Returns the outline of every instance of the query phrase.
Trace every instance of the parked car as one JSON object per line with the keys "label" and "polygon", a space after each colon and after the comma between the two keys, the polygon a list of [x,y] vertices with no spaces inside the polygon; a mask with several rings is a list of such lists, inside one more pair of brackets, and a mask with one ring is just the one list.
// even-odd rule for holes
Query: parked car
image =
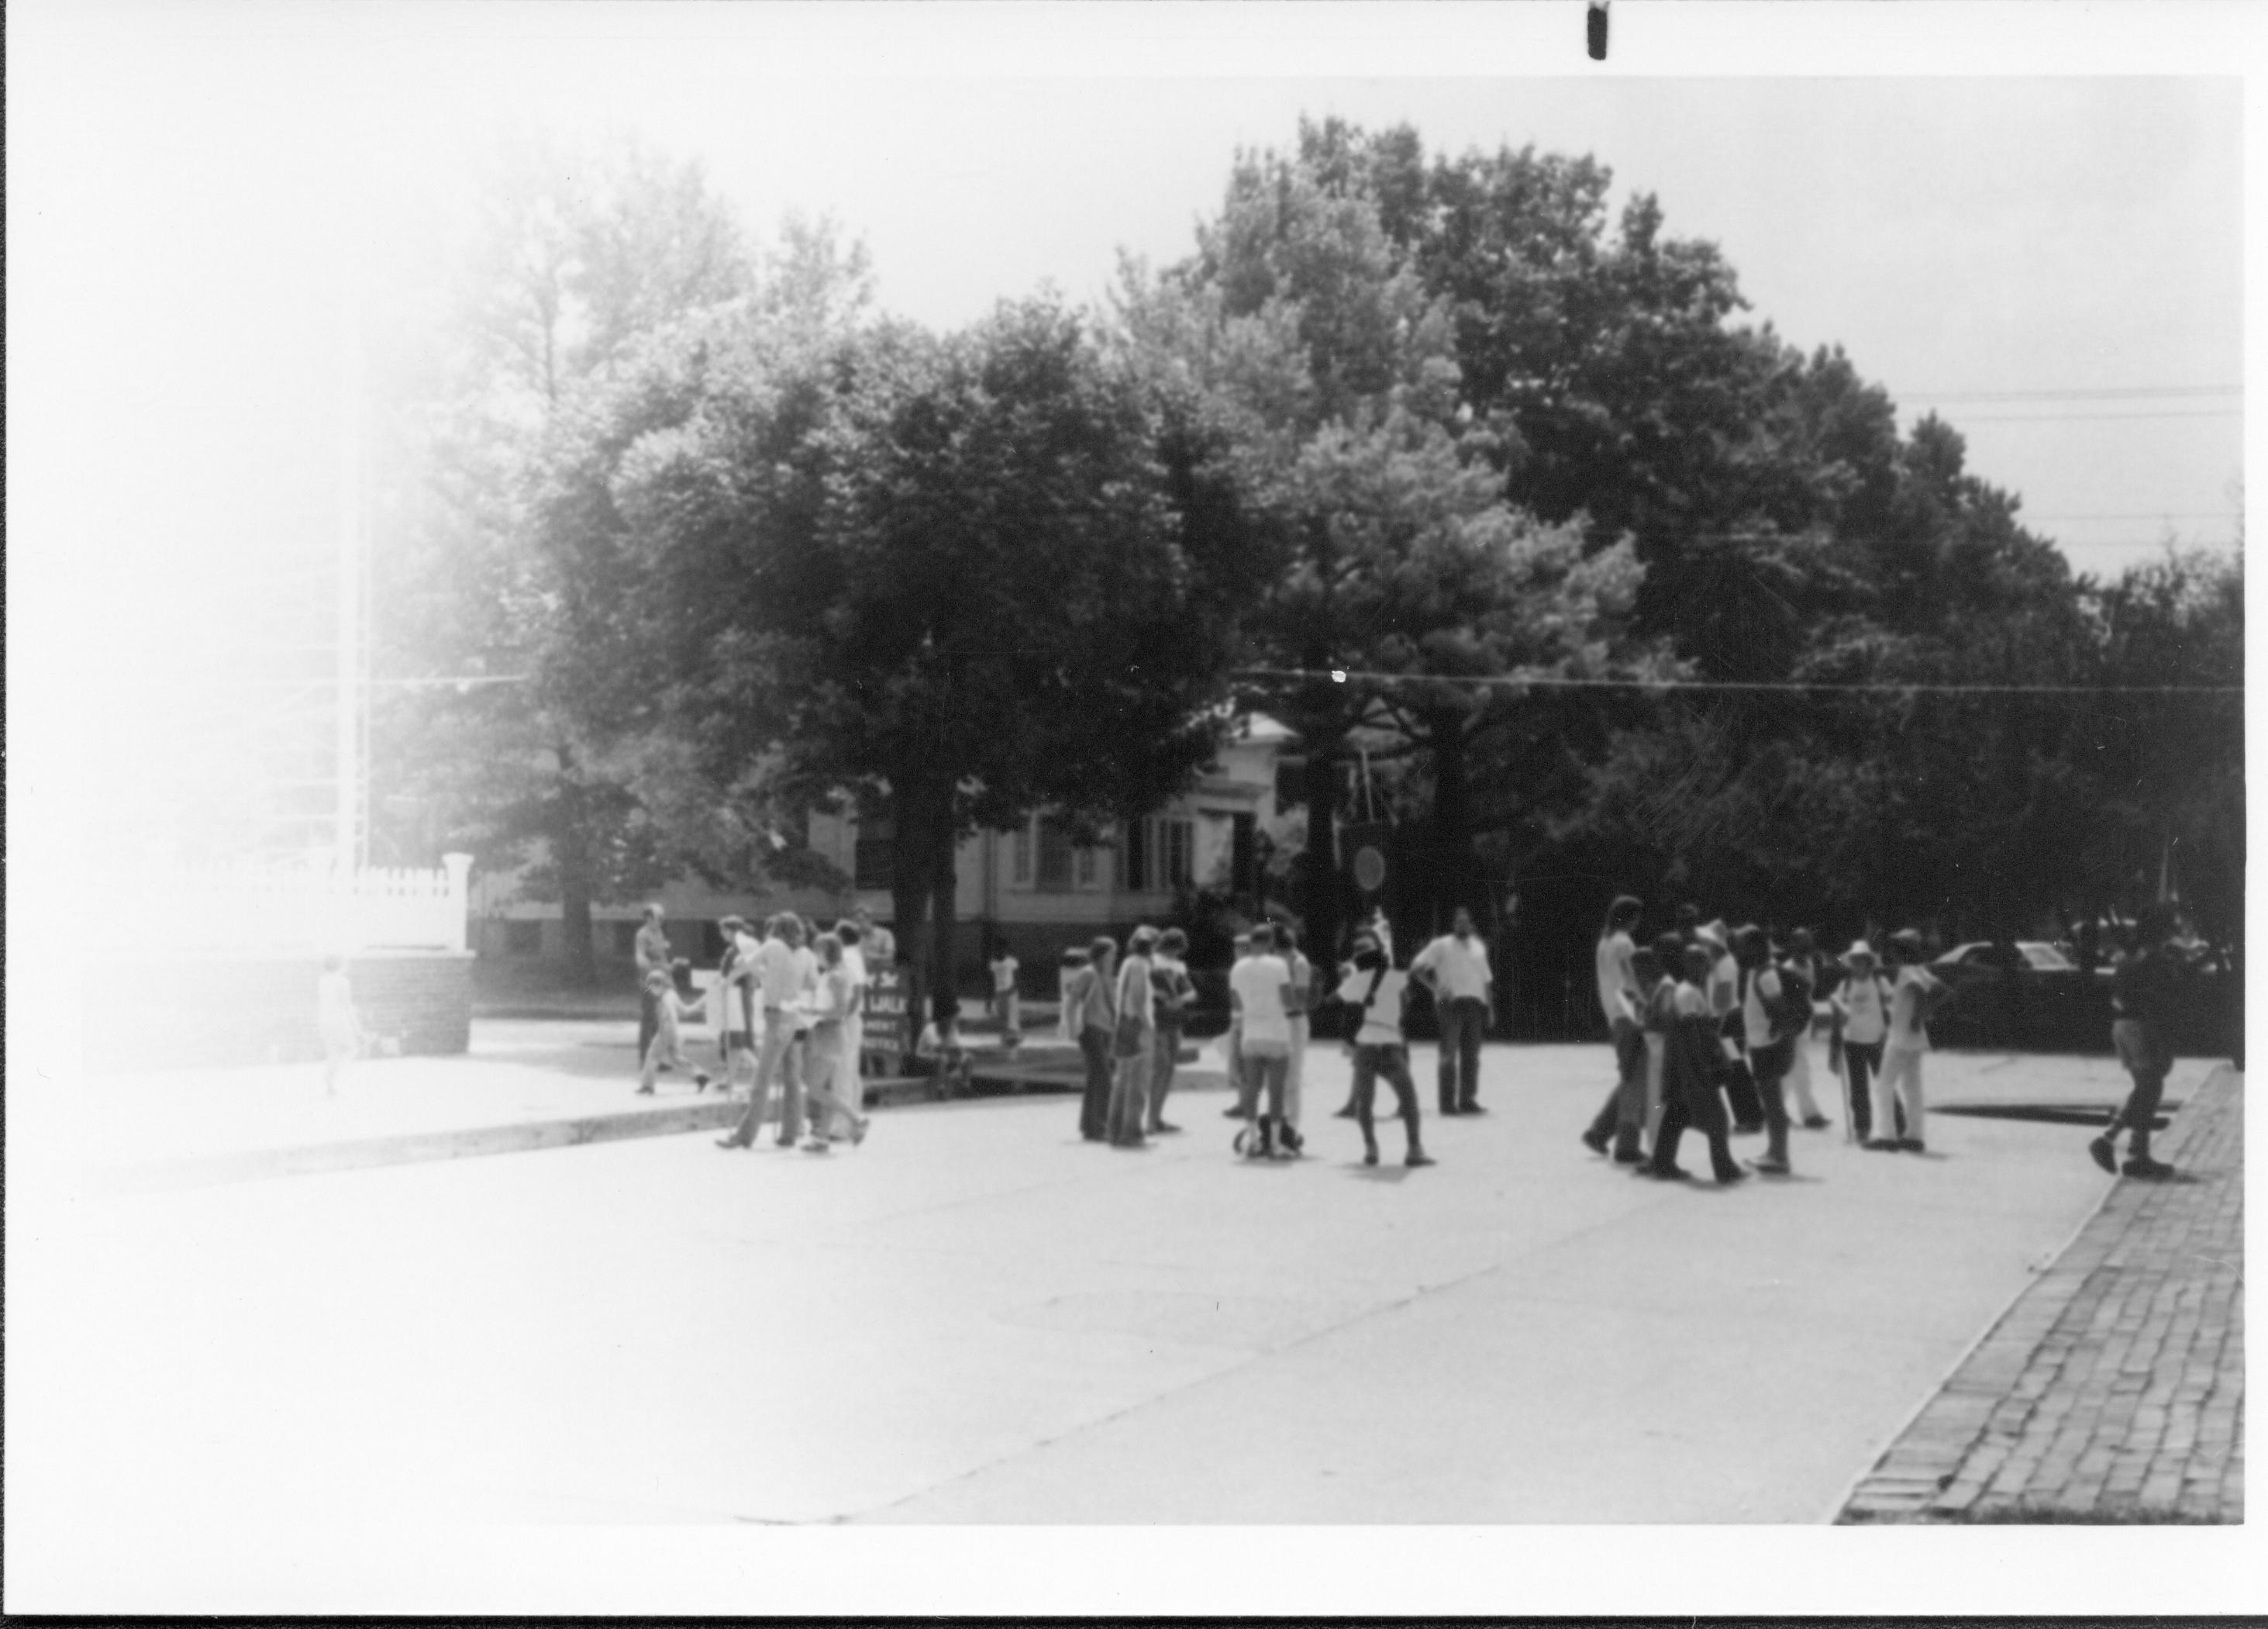
{"label": "parked car", "polygon": [[[2101,1052],[2108,1048],[2114,969],[2108,961],[2089,977],[2055,945],[2043,941],[1977,942],[1955,947],[1929,964],[1929,969],[1955,992],[1929,1024],[1933,1040],[1944,1045],[2033,1050]],[[2241,994],[2234,979],[2198,967],[2187,956],[2175,1005],[2173,1044],[2183,1056],[2241,1053]]]}

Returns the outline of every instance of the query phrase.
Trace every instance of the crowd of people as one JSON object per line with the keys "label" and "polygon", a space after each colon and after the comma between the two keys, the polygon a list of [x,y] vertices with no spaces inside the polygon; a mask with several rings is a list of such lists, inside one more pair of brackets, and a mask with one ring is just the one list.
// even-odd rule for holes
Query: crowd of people
{"label": "crowd of people", "polygon": [[[1641,944],[1637,935],[1643,903],[1625,895],[1612,902],[1599,937],[1595,959],[1599,1000],[1612,1035],[1616,1080],[1580,1139],[1597,1154],[1659,1180],[1685,1179],[1676,1156],[1683,1131],[1694,1128],[1707,1139],[1713,1177],[1721,1183],[1790,1172],[1790,1128],[1827,1129],[1811,1078],[1812,1036],[1826,1029],[1829,1072],[1838,1080],[1850,1136],[1869,1152],[1926,1152],[1924,1060],[1930,1049],[1928,1020],[1955,992],[1928,969],[1923,936],[1910,928],[1889,935],[1886,962],[1863,938],[1837,957],[1822,956],[1808,929],[1794,928],[1780,942],[1761,927],[1700,922],[1697,907],[1682,907],[1675,927]],[[2171,1174],[2149,1154],[2150,1131],[2172,1058],[2168,1041],[2172,915],[2154,905],[2139,918],[2134,947],[2113,972],[2114,1046],[2134,1082],[2132,1091],[2089,1151],[2103,1169],[2144,1178]],[[1766,1150],[1746,1168],[1731,1156],[1731,1137],[1764,1133]],[[2122,1132],[2129,1138],[2128,1158],[2119,1164],[2114,1145]]]}
{"label": "crowd of people", "polygon": [[[1660,1181],[1687,1179],[1678,1152],[1688,1129],[1703,1136],[1718,1183],[1792,1173],[1791,1132],[1830,1128],[1813,1074],[1813,1039],[1825,1032],[1829,1074],[1850,1137],[1867,1151],[1926,1153],[1928,1021],[1954,991],[1927,969],[1925,940],[1911,928],[1822,955],[1810,932],[1705,922],[1687,904],[1669,929],[1641,940],[1642,902],[1624,895],[1610,905],[1595,947],[1597,995],[1610,1033],[1616,1080],[1580,1140],[1601,1157]],[[1376,1087],[1386,1082],[1404,1129],[1404,1165],[1429,1166],[1406,1033],[1411,989],[1429,994],[1438,1021],[1437,1109],[1444,1117],[1479,1114],[1480,1043],[1494,1018],[1495,985],[1487,945],[1462,910],[1403,969],[1382,914],[1360,925],[1335,977],[1319,979],[1292,924],[1263,921],[1238,936],[1227,981],[1231,1019],[1222,1045],[1233,1088],[1233,1152],[1250,1160],[1297,1159],[1305,1151],[1303,1072],[1316,1015],[1336,1005],[1351,1064],[1351,1090],[1336,1115],[1358,1123],[1366,1164],[1377,1164]],[[869,965],[894,963],[895,945],[864,910],[828,930],[788,912],[755,927],[728,917],[717,986],[691,999],[653,907],[636,940],[643,978],[639,1092],[650,1094],[661,1070],[687,1067],[702,1091],[711,1078],[684,1058],[681,1027],[713,1001],[728,1092],[747,1091],[747,1109],[720,1147],[752,1146],[778,1102],[778,1143],[820,1152],[866,1135],[859,1065]],[[1084,1139],[1130,1150],[1182,1130],[1165,1117],[1196,992],[1182,930],[1144,925],[1062,955],[1058,1030],[1084,1061],[1077,1129]],[[2113,972],[2114,1044],[2134,1088],[2088,1151],[2103,1169],[2138,1177],[2169,1175],[2150,1154],[2150,1132],[2168,1074],[2172,917],[2155,906],[2141,914],[2135,947]],[[997,947],[989,965],[1005,1048],[1021,1041],[1017,959]],[[916,1049],[947,1073],[969,1065],[951,1018],[936,1020]],[[1764,1152],[1745,1165],[1733,1157],[1732,1139],[1762,1134]]]}

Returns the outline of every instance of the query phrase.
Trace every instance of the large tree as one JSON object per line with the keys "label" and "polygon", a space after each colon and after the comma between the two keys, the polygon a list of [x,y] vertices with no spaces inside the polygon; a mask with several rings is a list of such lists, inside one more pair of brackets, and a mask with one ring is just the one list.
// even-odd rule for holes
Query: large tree
{"label": "large tree", "polygon": [[969,331],[944,339],[892,326],[799,356],[702,353],[693,408],[672,431],[647,435],[625,455],[616,489],[632,523],[630,562],[644,616],[672,630],[671,714],[719,781],[764,765],[775,797],[809,805],[848,794],[890,833],[895,925],[923,988],[950,1002],[954,854],[959,840],[980,828],[1007,829],[1044,805],[1089,829],[1154,807],[1211,757],[1239,558],[1219,528],[1204,524],[1204,475],[1139,380],[1106,357],[1079,319],[1044,300],[1006,306]]}

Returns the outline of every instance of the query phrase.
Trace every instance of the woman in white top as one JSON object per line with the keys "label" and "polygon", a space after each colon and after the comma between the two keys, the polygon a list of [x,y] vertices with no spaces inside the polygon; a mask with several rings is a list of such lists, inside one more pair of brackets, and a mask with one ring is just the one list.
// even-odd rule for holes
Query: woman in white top
{"label": "woman in white top", "polygon": [[1337,999],[1358,1011],[1358,1025],[1353,1043],[1354,1106],[1365,1144],[1364,1164],[1373,1167],[1379,1161],[1373,1112],[1376,1080],[1382,1075],[1395,1090],[1406,1134],[1405,1166],[1415,1168],[1435,1163],[1422,1147],[1418,1102],[1402,1027],[1408,975],[1393,968],[1382,945],[1366,933],[1355,940],[1353,958],[1336,992]]}
{"label": "woman in white top", "polygon": [[1845,1076],[1848,1109],[1854,1134],[1862,1143],[1872,1139],[1871,1079],[1880,1071],[1889,1022],[1889,987],[1880,976],[1876,956],[1864,939],[1853,942],[1843,959],[1849,975],[1829,999]]}

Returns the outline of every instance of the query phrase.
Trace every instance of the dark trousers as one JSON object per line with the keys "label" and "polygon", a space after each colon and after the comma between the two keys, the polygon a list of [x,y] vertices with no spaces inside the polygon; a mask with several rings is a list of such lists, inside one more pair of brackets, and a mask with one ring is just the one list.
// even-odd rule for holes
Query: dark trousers
{"label": "dark trousers", "polygon": [[1846,1096],[1852,1130],[1859,1141],[1868,1140],[1872,1136],[1870,1081],[1881,1067],[1883,1043],[1857,1043],[1845,1039],[1842,1044],[1842,1054],[1848,1081]]}
{"label": "dark trousers", "polygon": [[1353,1091],[1355,1109],[1366,1148],[1375,1148],[1373,1109],[1376,1080],[1383,1077],[1394,1089],[1410,1149],[1419,1145],[1419,1108],[1416,1089],[1409,1069],[1406,1046],[1381,1043],[1356,1046],[1353,1067]]}
{"label": "dark trousers", "polygon": [[1690,1125],[1702,1131],[1707,1139],[1713,1175],[1720,1183],[1737,1177],[1740,1169],[1731,1153],[1726,1118],[1713,1083],[1689,1075],[1667,1083],[1664,1111],[1651,1162],[1655,1172],[1666,1174],[1675,1169],[1677,1151],[1683,1131]]}
{"label": "dark trousers", "polygon": [[1464,997],[1442,999],[1438,1005],[1440,1050],[1437,1080],[1440,1107],[1445,1114],[1476,1105],[1482,1043],[1489,1011],[1485,999]]}
{"label": "dark trousers", "polygon": [[1096,1027],[1086,1027],[1079,1032],[1079,1044],[1085,1064],[1086,1076],[1079,1122],[1081,1136],[1093,1140],[1102,1140],[1108,1137],[1108,1119],[1114,1080],[1111,1031]]}
{"label": "dark trousers", "polygon": [[1768,1135],[1768,1158],[1783,1161],[1787,1158],[1787,1142],[1790,1125],[1786,1105],[1785,1078],[1793,1065],[1795,1038],[1789,1036],[1751,1050],[1749,1059],[1753,1088],[1758,1095]]}
{"label": "dark trousers", "polygon": [[[1725,1095],[1735,1127],[1754,1127],[1766,1123],[1766,1114],[1744,1048],[1727,1057],[1721,1078]],[[1732,1021],[1737,1025],[1740,1017],[1735,1013]],[[1739,1048],[1738,1037],[1734,1036],[1735,1048]]]}

